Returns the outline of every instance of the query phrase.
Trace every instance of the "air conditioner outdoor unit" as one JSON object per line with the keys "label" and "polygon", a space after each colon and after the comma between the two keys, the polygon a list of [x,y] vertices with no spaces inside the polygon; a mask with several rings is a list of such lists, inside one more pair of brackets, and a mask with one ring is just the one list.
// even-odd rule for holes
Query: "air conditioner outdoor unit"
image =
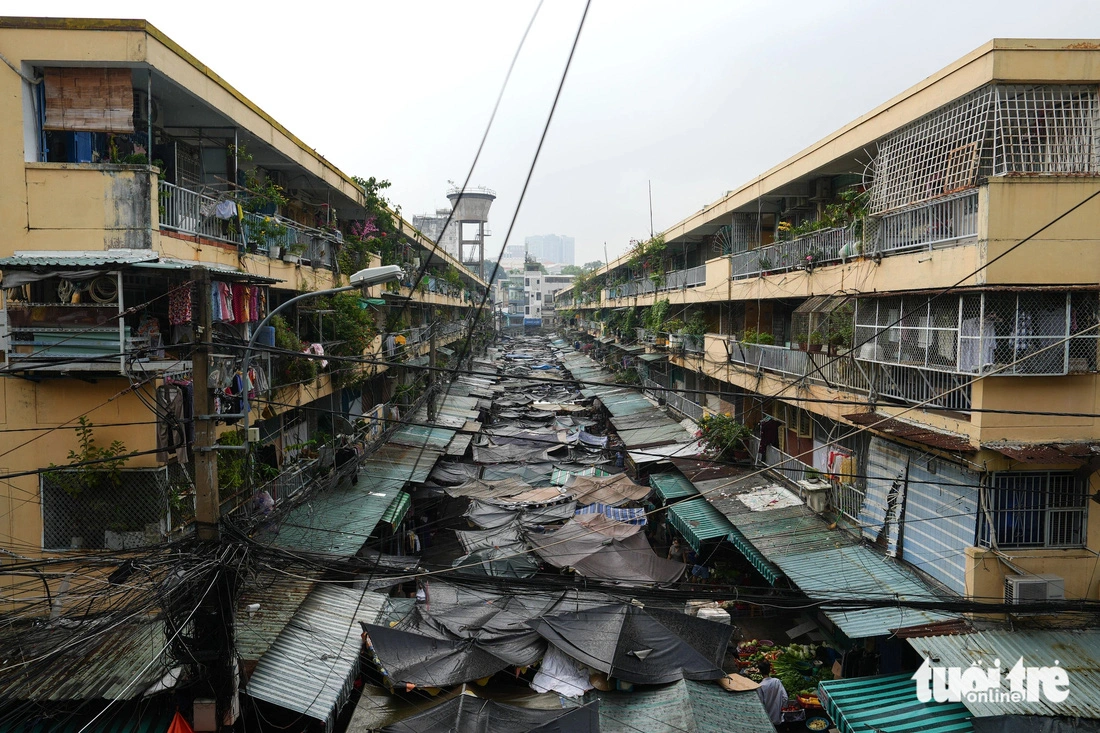
{"label": "air conditioner outdoor unit", "polygon": [[1064,600],[1064,579],[1060,576],[1049,574],[1042,575],[1009,575],[1005,577],[1004,600],[1006,604],[1022,604],[1053,600]]}

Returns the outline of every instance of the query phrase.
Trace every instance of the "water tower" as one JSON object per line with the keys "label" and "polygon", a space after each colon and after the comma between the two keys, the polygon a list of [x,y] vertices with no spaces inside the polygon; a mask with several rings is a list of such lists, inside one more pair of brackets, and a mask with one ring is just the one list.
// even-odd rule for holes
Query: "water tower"
{"label": "water tower", "polygon": [[453,187],[447,196],[453,205],[453,225],[457,227],[458,250],[457,257],[466,267],[484,278],[487,274],[481,271],[484,262],[485,240],[491,233],[487,226],[489,209],[496,197],[495,192],[485,188],[468,189],[464,191]]}

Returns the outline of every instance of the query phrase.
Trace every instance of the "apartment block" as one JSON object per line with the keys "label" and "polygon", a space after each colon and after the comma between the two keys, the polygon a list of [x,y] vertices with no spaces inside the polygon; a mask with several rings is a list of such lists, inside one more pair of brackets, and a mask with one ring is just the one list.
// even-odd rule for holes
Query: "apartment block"
{"label": "apartment block", "polygon": [[[829,482],[829,509],[856,534],[951,593],[989,601],[1011,600],[1019,578],[1036,580],[1040,596],[1097,599],[1100,514],[1096,510],[1100,402],[1097,373],[1100,312],[1100,52],[1094,41],[996,40],[990,42],[686,218],[601,269],[570,306],[575,324],[616,355],[647,352],[637,363],[643,382],[689,418],[728,413],[753,428],[758,457],[795,481],[820,477]],[[655,307],[662,313],[661,324],[645,317]]]}

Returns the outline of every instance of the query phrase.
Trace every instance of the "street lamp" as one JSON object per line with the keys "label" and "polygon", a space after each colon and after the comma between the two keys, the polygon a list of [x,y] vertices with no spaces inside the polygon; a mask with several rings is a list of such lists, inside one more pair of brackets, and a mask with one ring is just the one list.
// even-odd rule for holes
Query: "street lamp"
{"label": "street lamp", "polygon": [[[276,314],[293,304],[305,299],[334,294],[364,288],[370,285],[396,280],[404,272],[399,265],[388,265],[363,269],[349,276],[350,285],[304,293],[290,299],[271,310],[265,318],[259,322],[245,348],[242,359],[241,373],[247,381],[253,347],[258,336]],[[248,395],[250,390],[246,388],[242,395],[242,410],[244,422],[245,443],[248,443],[249,420],[251,408]]]}

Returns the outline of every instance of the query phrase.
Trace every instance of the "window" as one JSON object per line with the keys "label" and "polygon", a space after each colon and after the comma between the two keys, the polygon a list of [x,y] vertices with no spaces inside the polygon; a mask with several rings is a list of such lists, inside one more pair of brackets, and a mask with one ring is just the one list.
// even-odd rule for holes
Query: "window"
{"label": "window", "polygon": [[525,306],[525,313],[526,315],[530,315],[530,306]]}
{"label": "window", "polygon": [[988,547],[995,546],[1003,548],[1042,547],[1079,547],[1084,545],[1088,498],[1086,484],[1071,472],[1020,472],[993,474],[988,488],[983,490],[983,502],[979,504],[979,544]]}
{"label": "window", "polygon": [[542,299],[542,293],[540,292],[536,292],[536,300],[541,301]]}
{"label": "window", "polygon": [[530,278],[525,278],[524,283],[525,287],[529,287],[531,283],[530,280]]}

